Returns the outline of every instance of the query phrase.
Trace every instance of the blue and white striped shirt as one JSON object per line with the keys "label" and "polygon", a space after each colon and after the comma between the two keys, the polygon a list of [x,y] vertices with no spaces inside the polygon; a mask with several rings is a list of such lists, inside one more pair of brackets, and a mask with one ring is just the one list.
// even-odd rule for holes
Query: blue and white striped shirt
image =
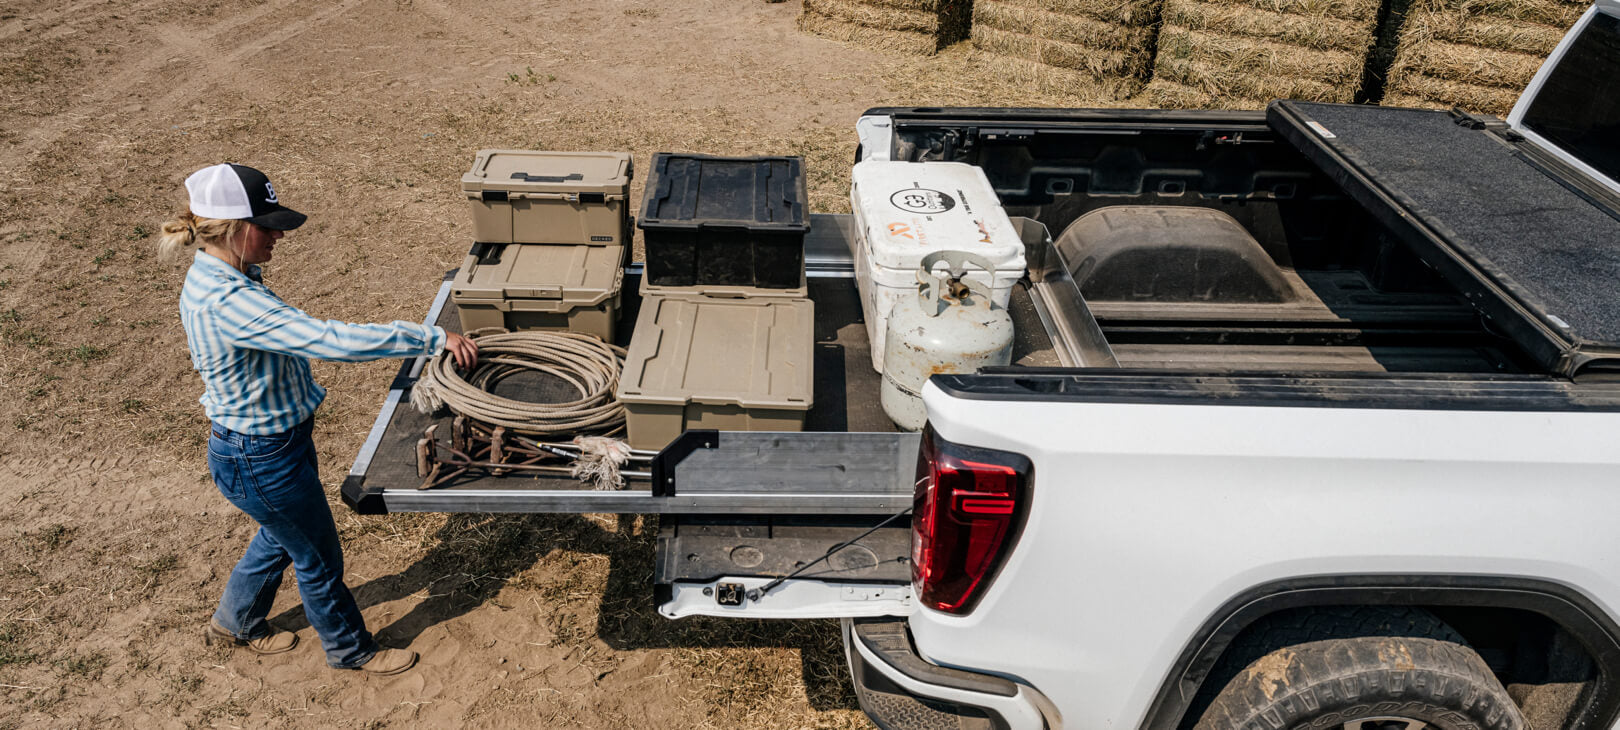
{"label": "blue and white striped shirt", "polygon": [[333,320],[318,320],[284,302],[258,280],[259,266],[250,266],[251,277],[218,258],[199,249],[188,272],[180,299],[180,311],[193,363],[206,388],[200,400],[209,419],[224,428],[250,435],[270,435],[290,430],[311,416],[324,398],[326,390],[314,382],[307,358],[356,362],[387,358],[435,354],[445,346],[446,334],[442,328],[400,321],[389,324],[354,324]]}

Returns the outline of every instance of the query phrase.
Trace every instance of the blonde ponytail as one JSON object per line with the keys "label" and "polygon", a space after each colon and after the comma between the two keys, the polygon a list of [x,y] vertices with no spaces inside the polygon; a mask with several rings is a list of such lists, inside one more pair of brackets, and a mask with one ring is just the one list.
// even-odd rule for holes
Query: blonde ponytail
{"label": "blonde ponytail", "polygon": [[228,241],[233,240],[245,222],[240,220],[201,218],[187,210],[162,224],[161,233],[156,244],[160,259],[171,260],[179,258],[189,250],[201,247],[211,243],[228,248]]}

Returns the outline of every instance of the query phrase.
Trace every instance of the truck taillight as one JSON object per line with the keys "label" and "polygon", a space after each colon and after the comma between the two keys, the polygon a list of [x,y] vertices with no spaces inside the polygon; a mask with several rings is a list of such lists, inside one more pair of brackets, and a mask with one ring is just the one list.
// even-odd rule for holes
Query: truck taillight
{"label": "truck taillight", "polygon": [[1032,464],[1026,457],[1015,453],[965,446],[942,441],[929,426],[924,432],[918,463],[913,513],[912,578],[922,604],[930,608],[954,614],[970,613],[1011,551],[1027,515]]}

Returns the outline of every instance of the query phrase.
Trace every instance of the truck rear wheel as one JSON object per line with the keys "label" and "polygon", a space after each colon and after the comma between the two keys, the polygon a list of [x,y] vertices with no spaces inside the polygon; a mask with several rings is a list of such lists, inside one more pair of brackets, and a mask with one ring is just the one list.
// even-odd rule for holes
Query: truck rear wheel
{"label": "truck rear wheel", "polygon": [[[1523,730],[1528,726],[1515,704],[1479,655],[1466,645],[1451,629],[1423,611],[1431,625],[1400,612],[1417,635],[1343,636],[1371,620],[1388,628],[1388,621],[1377,621],[1379,609],[1343,609],[1338,621],[1312,621],[1318,634],[1340,638],[1323,638],[1281,646],[1248,663],[1222,688],[1200,718],[1194,730]],[[1297,635],[1298,624],[1283,632]],[[1263,641],[1263,634],[1251,638]]]}

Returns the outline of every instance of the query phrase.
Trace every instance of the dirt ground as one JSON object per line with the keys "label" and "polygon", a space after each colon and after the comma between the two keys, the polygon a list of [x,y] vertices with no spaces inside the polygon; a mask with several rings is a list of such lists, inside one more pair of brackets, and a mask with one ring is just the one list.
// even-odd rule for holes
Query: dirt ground
{"label": "dirt ground", "polygon": [[181,726],[867,727],[847,681],[835,623],[666,622],[652,610],[652,518],[603,516],[352,515],[337,499],[337,486],[367,432],[396,364],[315,364],[330,394],[316,418],[322,472],[348,552],[348,580],[381,642],[422,652],[421,667],[394,679],[327,670],[288,579],[272,620],[302,637],[298,651],[265,659],[204,646],[199,632],[254,526],[217,495],[203,461],[206,426],[175,306],[184,268],[152,254],[159,223],[184,207],[184,176],[203,165],[229,160],[265,169],[285,203],[309,214],[311,222],[279,244],[266,280],[289,301],[319,316],[357,321],[421,320],[443,272],[461,262],[472,233],[456,181],[481,147],[632,150],[641,164],[655,151],[804,155],[816,210],[844,211],[854,120],[865,107],[892,104],[1090,104],[1011,90],[983,71],[964,47],[929,60],[885,55],[797,33],[797,4],[739,0],[625,2],[386,0],[10,0],[0,7],[0,552],[0,727]]}

